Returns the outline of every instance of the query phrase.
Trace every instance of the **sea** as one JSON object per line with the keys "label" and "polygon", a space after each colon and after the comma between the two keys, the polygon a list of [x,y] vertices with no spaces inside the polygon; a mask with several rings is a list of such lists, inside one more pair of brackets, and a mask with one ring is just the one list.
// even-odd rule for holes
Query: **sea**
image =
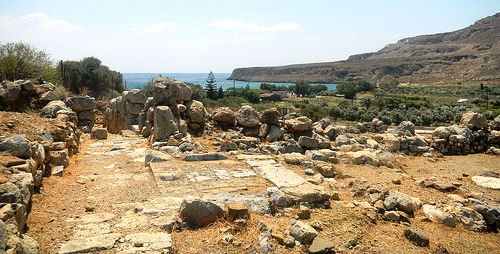
{"label": "sea", "polygon": [[[122,73],[126,86],[128,90],[136,88],[141,88],[154,78],[159,76],[166,77],[181,81],[200,85],[205,87],[208,73]],[[228,80],[231,74],[232,73],[214,73],[216,81],[216,86],[219,87],[221,86],[224,90],[235,87],[238,88],[243,88],[248,85],[251,89],[259,89],[261,83],[267,83],[274,84],[280,86],[289,86],[294,84],[292,83],[261,82],[254,82],[238,81]],[[322,84],[327,86],[328,90],[335,90],[337,84]]]}

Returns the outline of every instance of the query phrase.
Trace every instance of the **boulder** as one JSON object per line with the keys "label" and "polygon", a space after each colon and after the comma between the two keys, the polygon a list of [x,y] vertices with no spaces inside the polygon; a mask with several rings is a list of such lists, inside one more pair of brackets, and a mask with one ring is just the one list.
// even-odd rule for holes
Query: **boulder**
{"label": "boulder", "polygon": [[211,118],[216,122],[228,125],[234,125],[236,120],[236,115],[234,111],[233,111],[228,107],[220,107],[222,108],[217,108],[213,113]]}
{"label": "boulder", "polygon": [[8,137],[4,139],[0,139],[0,151],[5,151],[10,153],[15,156],[26,159],[32,156],[32,152],[30,142],[24,135],[16,135],[14,136]]}
{"label": "boulder", "polygon": [[474,176],[471,178],[473,182],[480,186],[493,189],[496,190],[500,190],[500,178],[495,177],[481,176]]}
{"label": "boulder", "polygon": [[396,208],[402,211],[410,214],[421,207],[422,203],[420,199],[416,198],[400,192],[394,191],[390,191],[388,196],[384,199],[384,205],[387,210],[392,210]]}
{"label": "boulder", "polygon": [[144,105],[142,104],[126,103],[125,106],[125,113],[130,115],[137,116],[143,111],[144,107]]}
{"label": "boulder", "polygon": [[286,187],[281,189],[291,200],[298,203],[303,202],[307,202],[312,203],[326,201],[330,199],[331,195],[323,186],[316,185],[309,183],[305,183],[300,185],[292,187]]}
{"label": "boulder", "polygon": [[322,153],[318,150],[306,150],[305,154],[310,160],[327,161],[328,161],[328,157]]}
{"label": "boulder", "polygon": [[253,107],[246,105],[245,104],[237,113],[236,120],[238,124],[238,125],[249,128],[254,128],[259,126],[260,124],[258,113]]}
{"label": "boulder", "polygon": [[229,218],[231,218],[231,220],[242,219],[248,219],[250,218],[250,214],[248,208],[245,204],[236,202],[228,202],[230,203],[226,203],[226,207]]}
{"label": "boulder", "polygon": [[94,139],[104,140],[107,139],[107,135],[108,135],[107,129],[103,128],[94,128],[91,132],[91,137]]}
{"label": "boulder", "polygon": [[410,228],[406,228],[404,231],[404,234],[405,238],[412,242],[415,245],[421,247],[428,247],[429,245],[429,239],[427,235],[423,231],[415,229]]}
{"label": "boulder", "polygon": [[312,130],[312,126],[313,124],[312,120],[307,117],[303,116],[295,118],[286,120],[285,121],[285,128],[293,132],[303,132],[307,131]]}
{"label": "boulder", "polygon": [[67,149],[63,149],[65,150],[51,151],[49,154],[50,158],[50,162],[49,163],[56,166],[62,166],[67,167],[69,164],[69,154]]}
{"label": "boulder", "polygon": [[415,125],[410,121],[402,121],[397,128],[397,130],[403,132],[404,134],[407,130],[412,135],[415,135]]}
{"label": "boulder", "polygon": [[159,141],[166,140],[169,136],[179,130],[176,124],[175,119],[170,108],[167,106],[157,106],[154,111],[154,134],[155,140]]}
{"label": "boulder", "polygon": [[425,204],[427,205],[423,205],[423,211],[426,216],[432,221],[438,222],[450,227],[455,227],[456,223],[456,221],[454,217],[449,213],[443,211],[437,208],[433,205],[431,205]]}
{"label": "boulder", "polygon": [[125,98],[126,101],[133,104],[143,104],[145,103],[147,98],[146,97],[144,93],[139,89],[132,89],[128,91],[124,91],[122,94],[122,97]]}
{"label": "boulder", "polygon": [[318,139],[313,138],[305,136],[300,136],[298,140],[299,145],[300,145],[305,148],[310,149],[314,149],[319,147],[319,143],[320,143]]}
{"label": "boulder", "polygon": [[339,173],[332,164],[324,162],[315,162],[314,165],[315,165],[315,169],[324,177],[328,178],[333,177],[339,174]]}
{"label": "boulder", "polygon": [[336,146],[349,145],[351,142],[349,138],[347,136],[343,135],[339,135],[335,138],[335,142]]}
{"label": "boulder", "polygon": [[21,93],[21,85],[20,85],[16,83],[7,81],[8,82],[2,83],[0,85],[0,101],[4,104],[11,104],[15,103],[18,99]]}
{"label": "boulder", "polygon": [[340,131],[340,129],[334,125],[332,123],[325,128],[324,129],[323,134],[327,136],[330,140],[335,140],[335,138],[339,135]]}
{"label": "boulder", "polygon": [[285,193],[280,190],[276,187],[271,187],[266,190],[266,192],[270,201],[274,206],[282,208],[288,207],[291,203],[291,201]]}
{"label": "boulder", "polygon": [[292,226],[290,229],[290,235],[292,236],[298,241],[303,244],[308,244],[312,243],[314,239],[318,234],[318,233],[313,227],[306,223],[301,221],[296,221]]}
{"label": "boulder", "polygon": [[49,102],[45,107],[42,108],[40,112],[42,117],[53,118],[54,118],[57,116],[57,112],[60,110],[66,110],[70,111],[70,110],[63,101],[57,100]]}
{"label": "boulder", "polygon": [[223,215],[223,209],[214,203],[197,198],[191,197],[186,197],[182,202],[179,209],[180,217],[189,223],[195,226],[204,226],[210,224]]}
{"label": "boulder", "polygon": [[265,139],[269,142],[273,142],[281,139],[285,133],[285,131],[281,128],[275,125],[271,125],[269,131]]}
{"label": "boulder", "polygon": [[189,119],[190,122],[200,123],[204,123],[206,120],[208,113],[205,108],[202,102],[194,100],[190,100],[185,105],[187,109],[186,114]]}
{"label": "boulder", "polygon": [[300,163],[307,160],[307,157],[304,155],[300,153],[287,153],[282,155],[286,163],[294,165],[300,165]]}
{"label": "boulder", "polygon": [[87,96],[75,96],[67,99],[66,100],[66,105],[76,112],[79,112],[87,110],[95,109],[97,105],[96,101],[93,97]]}
{"label": "boulder", "polygon": [[467,112],[462,115],[461,119],[460,124],[465,126],[469,128],[470,129],[479,129],[488,127],[486,118],[481,114],[473,112]]}
{"label": "boulder", "polygon": [[153,80],[153,91],[154,89],[153,104],[154,106],[161,105],[176,105],[180,102],[190,100],[192,95],[192,91],[189,86],[182,82],[171,79],[164,77],[158,77]]}
{"label": "boulder", "polygon": [[260,116],[260,121],[265,124],[275,124],[277,123],[279,119],[280,113],[277,109],[273,107],[274,108],[270,108],[263,111]]}

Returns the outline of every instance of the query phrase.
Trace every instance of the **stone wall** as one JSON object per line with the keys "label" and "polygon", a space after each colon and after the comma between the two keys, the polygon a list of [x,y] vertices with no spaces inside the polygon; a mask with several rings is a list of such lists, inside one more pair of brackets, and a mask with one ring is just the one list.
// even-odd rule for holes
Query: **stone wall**
{"label": "stone wall", "polygon": [[[0,166],[2,170],[0,177],[0,253],[39,253],[38,245],[35,240],[23,234],[27,228],[26,221],[31,208],[33,194],[38,191],[42,183],[43,177],[55,174],[60,175],[69,164],[69,157],[79,151],[79,144],[80,132],[77,127],[77,121],[75,113],[66,108],[54,112],[55,117],[52,128],[38,132],[35,137],[28,138],[24,135],[17,135],[0,138]],[[55,104],[62,107],[65,103],[58,102],[46,108],[43,114],[52,115],[48,108],[56,108]]]}

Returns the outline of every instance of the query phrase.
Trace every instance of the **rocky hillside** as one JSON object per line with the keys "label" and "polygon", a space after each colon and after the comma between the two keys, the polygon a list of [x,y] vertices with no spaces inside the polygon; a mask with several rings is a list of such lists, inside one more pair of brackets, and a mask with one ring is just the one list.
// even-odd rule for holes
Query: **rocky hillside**
{"label": "rocky hillside", "polygon": [[331,83],[341,82],[359,78],[374,81],[380,81],[397,79],[401,82],[424,83],[451,83],[460,82],[471,83],[475,82],[496,83],[500,82],[500,12],[476,22],[470,26],[453,32],[425,35],[402,39],[396,43],[388,45],[376,52],[360,54],[351,56],[345,61],[266,67],[236,68],[229,79],[246,81],[293,82],[297,80],[305,80],[310,82]]}

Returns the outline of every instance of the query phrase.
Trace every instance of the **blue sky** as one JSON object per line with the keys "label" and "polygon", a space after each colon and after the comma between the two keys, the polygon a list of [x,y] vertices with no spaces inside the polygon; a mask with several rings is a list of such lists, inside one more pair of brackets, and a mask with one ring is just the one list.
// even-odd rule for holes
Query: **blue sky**
{"label": "blue sky", "polygon": [[236,0],[132,1],[58,1],[48,1],[0,0],[0,42],[25,41],[49,52],[55,60],[77,60],[87,56],[96,56],[113,69],[123,72],[207,72],[211,70],[218,72],[231,72],[235,67],[264,66],[342,60],[353,54],[375,51],[404,37],[450,31],[465,27],[477,20],[500,11],[500,0],[439,0],[427,1],[381,0],[377,1],[293,0],[254,0],[240,1]]}

